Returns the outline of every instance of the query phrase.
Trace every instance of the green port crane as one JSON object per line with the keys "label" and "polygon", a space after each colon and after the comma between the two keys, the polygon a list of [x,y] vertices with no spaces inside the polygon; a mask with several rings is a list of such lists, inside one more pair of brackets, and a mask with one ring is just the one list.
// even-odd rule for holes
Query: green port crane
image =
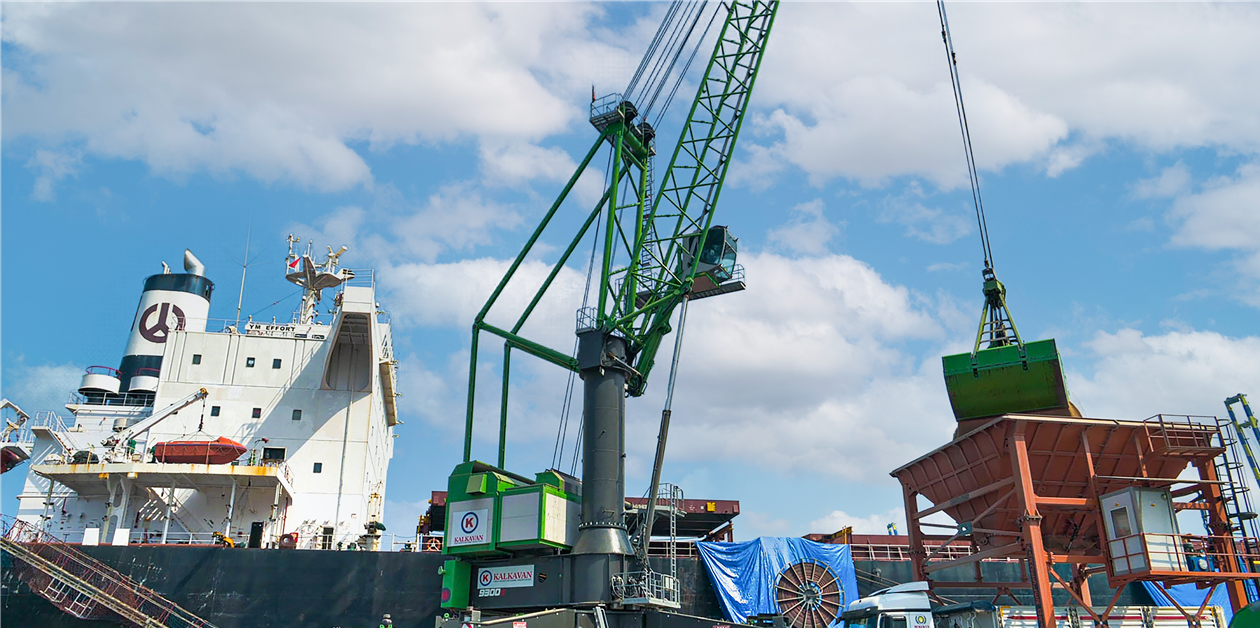
{"label": "green port crane", "polygon": [[[655,129],[626,94],[613,94],[591,102],[590,121],[600,134],[486,302],[473,322],[464,457],[470,461],[476,375],[480,333],[487,332],[504,339],[502,430],[506,429],[506,401],[511,351],[515,348],[574,372],[580,372],[578,358],[524,337],[520,330],[593,225],[602,222],[597,303],[578,312],[578,330],[621,336],[626,342],[627,394],[642,396],[663,338],[672,330],[670,319],[681,302],[743,289],[741,270],[735,263],[737,240],[722,226],[712,225],[717,204],[755,82],[778,3],[755,0],[731,3],[679,139],[654,199],[651,195],[654,182]],[[489,313],[599,150],[607,145],[613,153],[605,191],[514,324],[506,330],[486,322]],[[499,465],[504,463],[504,438],[500,433]]]}
{"label": "green port crane", "polygon": [[960,424],[956,436],[968,430],[967,422],[1014,412],[1031,412],[1080,416],[1079,410],[1070,402],[1059,353],[1053,339],[1025,342],[1016,327],[1007,304],[1007,288],[998,278],[994,269],[992,249],[957,66],[957,60],[943,0],[938,0],[937,6],[966,161],[983,254],[983,292],[985,299],[976,338],[970,353],[946,356],[942,360],[947,389],[953,411]]}
{"label": "green port crane", "polygon": [[[465,608],[475,593],[478,606],[502,611],[580,604],[603,604],[679,608],[681,592],[675,575],[653,573],[644,551],[633,549],[625,519],[625,398],[644,394],[662,342],[671,331],[677,309],[680,329],[674,347],[674,373],[688,302],[741,290],[746,286],[736,259],[738,242],[726,228],[713,220],[779,3],[765,0],[733,0],[722,3],[682,0],[670,3],[662,24],[625,92],[592,99],[589,119],[599,135],[473,321],[463,462],[455,467],[448,481],[443,608]],[[505,471],[510,363],[515,349],[581,375],[584,401],[579,440],[582,459],[581,481],[552,468],[530,478]],[[604,148],[608,153],[605,190],[510,328],[493,325],[485,319],[544,234],[584,172]],[[576,345],[572,355],[524,336],[522,328],[591,229],[595,241],[587,287],[594,292],[576,313]],[[482,331],[504,340],[497,467],[472,459],[478,355]],[[654,167],[656,128],[713,26],[719,31],[666,169],[658,178]],[[667,435],[674,379],[671,375],[659,434],[647,515],[640,523],[640,548],[646,549]],[[494,587],[505,578],[532,577],[573,573],[549,587]]]}

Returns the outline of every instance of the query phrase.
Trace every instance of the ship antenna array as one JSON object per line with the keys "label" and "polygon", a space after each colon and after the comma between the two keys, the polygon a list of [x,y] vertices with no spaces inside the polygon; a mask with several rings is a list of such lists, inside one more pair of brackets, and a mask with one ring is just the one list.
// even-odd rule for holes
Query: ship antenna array
{"label": "ship antenna array", "polygon": [[965,152],[969,178],[982,246],[986,270],[992,270],[993,264],[989,234],[979,185],[979,181],[963,98],[956,57],[949,28],[944,1],[938,0],[937,5],[941,26],[941,34],[946,51],[955,103]]}

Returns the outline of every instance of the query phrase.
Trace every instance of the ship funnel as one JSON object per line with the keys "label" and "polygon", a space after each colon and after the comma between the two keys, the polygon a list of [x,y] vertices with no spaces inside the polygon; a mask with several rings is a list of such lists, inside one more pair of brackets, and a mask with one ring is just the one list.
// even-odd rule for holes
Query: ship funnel
{"label": "ship funnel", "polygon": [[204,265],[187,249],[184,258],[185,273],[166,273],[149,276],[145,282],[118,375],[124,390],[140,393],[153,393],[157,387],[164,349],[168,336],[177,331],[205,331],[211,294],[215,284],[204,276]]}
{"label": "ship funnel", "polygon": [[186,249],[184,256],[184,267],[186,272],[193,275],[201,276],[205,277],[205,266],[190,250]]}

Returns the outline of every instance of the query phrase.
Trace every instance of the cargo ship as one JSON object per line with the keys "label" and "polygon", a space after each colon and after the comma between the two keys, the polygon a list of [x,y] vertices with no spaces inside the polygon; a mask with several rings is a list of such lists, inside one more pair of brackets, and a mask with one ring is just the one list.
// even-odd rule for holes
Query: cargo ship
{"label": "cargo ship", "polygon": [[[119,367],[90,366],[66,405],[69,415],[44,410],[6,430],[6,441],[29,456],[15,519],[6,523],[88,551],[144,549],[142,582],[177,572],[198,546],[307,550],[346,548],[379,550],[387,475],[398,418],[395,362],[389,315],[378,307],[373,272],[339,268],[344,247],[317,260],[310,247],[294,249],[301,239],[290,236],[284,277],[301,289],[301,304],[288,322],[214,320],[208,317],[214,284],[193,252],[185,250],[182,273],[162,263],[162,272],[146,277]],[[9,595],[19,589],[34,591],[77,618],[120,619],[106,605],[59,595],[30,569],[4,569],[5,619],[20,625],[58,625],[50,620],[28,621]],[[274,564],[277,575],[290,567],[273,560],[280,552],[265,552],[259,564]],[[332,566],[314,573],[338,573],[345,570]],[[253,566],[255,574],[272,568]]]}

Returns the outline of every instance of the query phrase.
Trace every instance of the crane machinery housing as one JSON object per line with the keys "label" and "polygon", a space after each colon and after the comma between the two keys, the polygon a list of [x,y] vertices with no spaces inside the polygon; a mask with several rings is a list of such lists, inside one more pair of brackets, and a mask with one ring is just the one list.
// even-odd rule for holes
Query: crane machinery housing
{"label": "crane machinery housing", "polygon": [[[626,91],[591,102],[590,122],[600,134],[473,322],[464,458],[449,477],[442,606],[453,611],[443,628],[511,621],[513,613],[535,625],[610,628],[651,625],[712,625],[713,621],[676,614],[681,592],[673,575],[653,572],[644,552],[637,552],[630,540],[624,507],[625,398],[641,396],[677,309],[681,328],[688,301],[744,289],[742,270],[736,263],[737,241],[724,226],[714,224],[715,211],[778,6],[774,0],[737,0],[710,8],[706,2],[673,2]],[[515,349],[564,368],[583,379],[583,412],[579,435],[582,464],[581,479],[552,468],[529,477],[505,470],[510,362]],[[606,146],[609,154],[605,191],[512,327],[489,324],[485,318],[594,158]],[[522,327],[593,225],[595,242],[588,279],[589,298],[577,312],[575,351],[569,354],[524,337]],[[481,331],[504,339],[501,409],[497,466],[472,459],[475,387]],[[658,177],[653,166],[656,127],[713,26],[718,35],[666,170]],[[668,404],[663,416],[652,483],[658,482],[669,416]]]}

